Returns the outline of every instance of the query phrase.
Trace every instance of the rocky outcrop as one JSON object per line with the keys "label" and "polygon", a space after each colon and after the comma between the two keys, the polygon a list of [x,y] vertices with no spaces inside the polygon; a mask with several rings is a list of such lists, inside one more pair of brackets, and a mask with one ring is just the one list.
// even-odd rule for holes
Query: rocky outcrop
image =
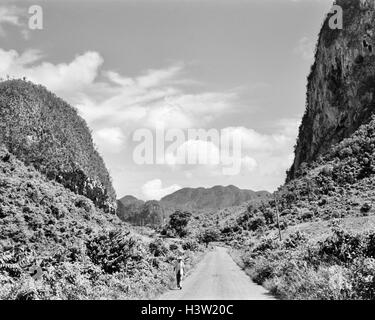
{"label": "rocky outcrop", "polygon": [[333,30],[329,28],[329,14],[320,33],[315,56],[315,62],[308,77],[306,109],[299,131],[294,162],[287,176],[287,181],[297,177],[304,171],[304,163],[308,164],[315,160],[321,155],[326,153],[332,145],[337,143],[348,137],[362,125],[369,122],[375,110],[375,2],[371,0],[339,0],[335,2],[343,8],[344,18],[344,30]]}
{"label": "rocky outcrop", "polygon": [[116,197],[109,174],[101,157],[95,148],[92,139],[91,133],[86,123],[77,113],[75,109],[49,91],[45,88],[23,80],[0,81],[0,141],[10,152],[27,165],[32,166],[49,178],[56,181],[77,194],[83,195],[92,200],[97,207],[107,212],[115,213]]}

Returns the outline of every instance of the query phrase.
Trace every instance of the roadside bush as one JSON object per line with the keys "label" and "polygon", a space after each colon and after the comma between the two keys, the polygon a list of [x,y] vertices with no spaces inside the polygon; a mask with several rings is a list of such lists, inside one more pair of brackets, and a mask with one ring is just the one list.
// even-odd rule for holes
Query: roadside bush
{"label": "roadside bush", "polygon": [[211,242],[219,241],[220,237],[220,234],[218,230],[213,228],[209,228],[211,229],[205,229],[199,236],[199,241],[207,245]]}
{"label": "roadside bush", "polygon": [[284,299],[309,300],[335,300],[350,299],[352,296],[352,287],[348,270],[345,268],[339,266],[325,267],[320,267],[316,270],[297,265],[294,261],[289,262],[285,262],[278,275],[266,281],[265,286],[274,294],[280,298]]}
{"label": "roadside bush", "polygon": [[146,255],[145,249],[142,243],[129,235],[120,230],[118,231],[112,231],[102,234],[91,240],[87,244],[87,251],[88,255],[93,262],[93,263],[98,265],[102,268],[104,272],[111,274],[117,272],[123,271],[132,272],[134,267],[134,262],[143,260]]}
{"label": "roadside bush", "polygon": [[333,235],[327,238],[327,239],[320,243],[320,247],[319,254],[322,259],[327,262],[340,263],[347,264],[353,262],[354,259],[362,256],[365,252],[367,246],[366,242],[367,238],[361,235],[357,235],[347,232],[340,228],[333,228]]}
{"label": "roadside bush", "polygon": [[183,250],[198,251],[199,249],[199,245],[197,241],[193,240],[188,240],[186,241],[182,244],[182,246]]}
{"label": "roadside bush", "polygon": [[364,299],[375,300],[375,258],[364,258],[356,260],[351,268],[353,273],[352,278],[353,276],[353,290],[355,294],[357,299]]}
{"label": "roadside bush", "polygon": [[179,246],[177,244],[173,243],[171,243],[169,247],[169,250],[174,251],[179,249]]}
{"label": "roadside bush", "polygon": [[[258,284],[263,284],[265,280],[269,279],[274,277],[275,273],[275,270],[276,266],[271,263],[268,259],[263,257],[260,257],[254,261],[250,264],[252,272],[251,273],[252,279]],[[249,262],[246,264],[249,265]]]}
{"label": "roadside bush", "polygon": [[254,247],[252,250],[252,252],[256,255],[262,254],[266,252],[266,251],[273,250],[279,247],[279,242],[271,238],[262,238],[260,242],[256,245]]}
{"label": "roadside bush", "polygon": [[156,240],[150,243],[149,245],[149,249],[150,251],[155,257],[164,256],[168,253],[168,249],[165,245],[162,239],[156,239]]}
{"label": "roadside bush", "polygon": [[306,235],[298,231],[290,235],[289,236],[288,238],[284,240],[283,244],[286,249],[294,249],[308,241],[308,239]]}
{"label": "roadside bush", "polygon": [[186,228],[191,218],[192,214],[188,212],[177,211],[171,215],[170,218],[169,223],[169,227],[180,237],[185,237],[187,234],[187,230]]}
{"label": "roadside bush", "polygon": [[280,244],[269,238],[264,238],[258,243],[242,253],[242,259],[252,278],[255,282],[262,284],[274,294],[283,299],[325,299],[329,300],[352,299],[375,299],[375,262],[374,253],[375,232],[364,234],[353,234],[335,226],[332,230],[333,234],[324,240],[316,243],[309,243],[306,236],[298,232],[292,234]]}
{"label": "roadside bush", "polygon": [[360,210],[362,213],[368,213],[372,208],[372,206],[368,203],[367,202],[363,204]]}
{"label": "roadside bush", "polygon": [[264,218],[259,216],[260,217],[251,218],[248,223],[247,226],[248,230],[253,231],[255,231],[262,227],[266,225],[266,222]]}

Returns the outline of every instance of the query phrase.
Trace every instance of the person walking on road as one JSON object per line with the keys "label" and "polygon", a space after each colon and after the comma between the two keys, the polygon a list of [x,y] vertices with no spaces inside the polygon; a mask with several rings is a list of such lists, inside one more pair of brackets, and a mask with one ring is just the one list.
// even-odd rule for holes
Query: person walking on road
{"label": "person walking on road", "polygon": [[174,271],[176,276],[177,288],[181,290],[182,289],[181,282],[182,279],[184,274],[184,263],[182,257],[180,257],[182,256],[178,257],[174,267]]}

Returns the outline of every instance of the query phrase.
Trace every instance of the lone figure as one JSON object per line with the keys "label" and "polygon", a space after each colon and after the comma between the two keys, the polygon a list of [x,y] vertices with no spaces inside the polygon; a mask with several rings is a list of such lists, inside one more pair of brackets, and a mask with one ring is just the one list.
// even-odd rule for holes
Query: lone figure
{"label": "lone figure", "polygon": [[182,289],[181,285],[181,281],[184,273],[184,263],[182,260],[182,256],[178,257],[174,267],[175,275],[176,273],[177,288],[181,290]]}

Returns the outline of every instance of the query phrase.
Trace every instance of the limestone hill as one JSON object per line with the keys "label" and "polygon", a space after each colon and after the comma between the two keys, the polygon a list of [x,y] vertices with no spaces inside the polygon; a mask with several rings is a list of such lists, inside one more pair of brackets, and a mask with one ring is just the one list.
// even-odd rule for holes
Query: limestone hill
{"label": "limestone hill", "polygon": [[114,212],[116,197],[109,174],[101,157],[94,147],[90,131],[86,123],[77,113],[75,109],[43,87],[21,80],[0,81],[0,144],[4,144],[10,152],[27,165],[31,165],[50,179],[58,182],[75,193],[83,195],[91,199],[95,205],[109,212]]}

